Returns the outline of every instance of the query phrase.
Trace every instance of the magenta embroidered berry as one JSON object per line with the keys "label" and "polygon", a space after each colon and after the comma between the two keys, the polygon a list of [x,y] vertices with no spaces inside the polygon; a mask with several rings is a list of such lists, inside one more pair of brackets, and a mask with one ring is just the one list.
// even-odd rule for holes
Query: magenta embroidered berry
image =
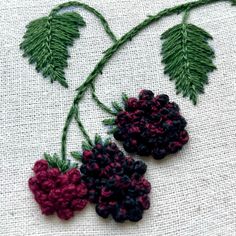
{"label": "magenta embroidered berry", "polygon": [[142,90],[139,95],[139,98],[128,98],[125,102],[125,109],[118,112],[116,118],[113,123],[110,120],[109,125],[113,124],[115,126],[114,137],[117,140],[121,141],[125,150],[129,153],[136,153],[141,156],[147,156],[151,155],[155,159],[162,159],[169,154],[175,153],[181,149],[188,141],[189,137],[187,132],[185,129],[187,123],[181,115],[177,104],[169,101],[168,95],[162,94],[155,97],[153,92],[149,90]]}
{"label": "magenta embroidered berry", "polygon": [[49,166],[47,160],[40,160],[35,163],[34,168],[33,168],[35,175],[29,179],[29,187],[31,191],[34,195],[35,199],[40,206],[42,213],[46,215],[51,215],[56,212],[59,218],[66,220],[70,219],[74,215],[74,211],[80,211],[85,207],[88,202],[87,197],[87,193],[88,191],[86,186],[81,180],[80,170],[73,168],[63,173],[57,168],[53,168]]}
{"label": "magenta embroidered berry", "polygon": [[34,165],[33,170],[36,174],[37,173],[42,171],[46,171],[48,168],[48,162],[45,160],[39,160],[37,161],[36,162]]}
{"label": "magenta embroidered berry", "polygon": [[150,203],[148,195],[151,189],[151,185],[143,176],[146,171],[146,165],[141,161],[135,161],[130,157],[126,157],[119,149],[115,143],[111,142],[107,144],[96,144],[90,151],[86,150],[83,152],[82,159],[82,164],[80,168],[83,181],[87,184],[88,190],[89,200],[96,204],[96,210],[97,214],[106,219],[110,214],[116,222],[124,222],[125,220],[136,221],[141,220],[143,213],[143,211],[149,208]]}

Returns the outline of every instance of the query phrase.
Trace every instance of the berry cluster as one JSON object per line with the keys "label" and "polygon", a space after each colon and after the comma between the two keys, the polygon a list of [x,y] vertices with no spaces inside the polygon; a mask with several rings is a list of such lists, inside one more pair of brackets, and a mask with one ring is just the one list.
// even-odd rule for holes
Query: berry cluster
{"label": "berry cluster", "polygon": [[126,151],[130,153],[137,153],[138,155],[145,156],[152,155],[156,159],[161,159],[170,154],[175,153],[181,149],[183,145],[187,143],[189,138],[187,131],[185,129],[187,123],[184,118],[180,115],[178,105],[173,102],[169,102],[169,98],[166,94],[159,95],[155,97],[153,92],[149,90],[142,90],[139,95],[139,99],[135,98],[129,98],[125,103],[125,110],[118,113],[115,122],[117,128],[113,135],[115,139],[123,142],[123,146]]}
{"label": "berry cluster", "polygon": [[87,198],[87,188],[85,184],[81,182],[81,178],[80,171],[75,168],[70,169],[66,173],[62,173],[58,168],[51,168],[46,160],[40,160],[35,163],[33,170],[36,175],[29,179],[29,185],[30,189],[34,195],[35,199],[40,206],[42,213],[46,215],[52,215],[55,211],[59,218],[66,220],[70,219],[74,215],[74,211],[79,211],[83,209],[86,205],[88,201]]}
{"label": "berry cluster", "polygon": [[140,161],[135,161],[130,157],[126,157],[119,149],[115,143],[111,142],[107,144],[97,144],[90,150],[83,151],[82,161],[82,165],[80,169],[83,175],[82,177],[88,188],[88,197],[91,202],[96,203],[96,210],[97,214],[106,219],[110,214],[116,222],[124,222],[125,220],[138,221],[142,218],[143,211],[149,208],[150,204],[148,194],[151,189],[150,183],[143,177],[146,170],[146,165]]}

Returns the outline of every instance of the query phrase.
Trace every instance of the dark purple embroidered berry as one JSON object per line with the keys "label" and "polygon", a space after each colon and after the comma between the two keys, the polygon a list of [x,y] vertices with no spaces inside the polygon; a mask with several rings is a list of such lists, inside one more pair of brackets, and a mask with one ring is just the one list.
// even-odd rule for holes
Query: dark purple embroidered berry
{"label": "dark purple embroidered berry", "polygon": [[31,191],[34,195],[35,200],[40,206],[42,213],[46,215],[51,215],[56,212],[59,218],[66,220],[70,219],[74,214],[75,211],[79,211],[83,209],[88,203],[87,196],[87,188],[85,184],[81,182],[81,177],[80,172],[77,168],[73,168],[63,173],[57,168],[51,168],[46,160],[40,160],[35,163],[33,170],[36,175],[29,179],[29,187]]}
{"label": "dark purple embroidered berry", "polygon": [[141,161],[135,161],[130,157],[125,156],[119,149],[115,143],[110,142],[110,143],[102,145],[97,143],[91,150],[87,150],[83,152],[82,160],[81,173],[83,174],[82,179],[86,183],[88,190],[89,200],[94,203],[96,203],[96,210],[97,214],[106,219],[110,214],[116,222],[124,222],[125,220],[136,221],[141,220],[143,213],[143,211],[149,208],[150,204],[148,194],[151,189],[150,183],[143,177],[146,171],[146,164]]}
{"label": "dark purple embroidered berry", "polygon": [[177,104],[169,101],[168,95],[163,94],[154,97],[154,93],[149,90],[142,90],[139,95],[139,98],[128,98],[125,104],[125,110],[118,112],[114,124],[116,128],[114,134],[115,139],[123,142],[123,146],[126,151],[130,153],[136,153],[141,156],[147,156],[151,155],[156,159],[162,159],[169,154],[175,153],[181,149],[183,145],[187,143],[189,138],[188,134],[185,128],[187,124],[184,118],[179,114],[179,108]]}

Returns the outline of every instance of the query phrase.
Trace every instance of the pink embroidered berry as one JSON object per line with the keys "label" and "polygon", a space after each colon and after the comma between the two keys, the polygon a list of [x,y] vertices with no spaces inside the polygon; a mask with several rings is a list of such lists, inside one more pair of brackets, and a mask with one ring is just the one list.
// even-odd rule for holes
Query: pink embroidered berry
{"label": "pink embroidered berry", "polygon": [[[121,152],[115,143],[110,142],[106,144],[97,144],[89,151],[83,152],[81,170],[83,180],[86,184],[88,189],[88,195],[91,202],[96,204],[96,210],[97,214],[106,219],[110,214],[116,222],[124,222],[125,220],[136,221],[141,220],[144,210],[148,209],[150,203],[148,195],[151,189],[150,184],[143,176],[146,171],[146,165],[141,161],[135,161],[130,157],[126,157],[123,152]],[[88,160],[87,156],[88,152],[90,157]]]}
{"label": "pink embroidered berry", "polygon": [[87,200],[83,199],[74,199],[73,201],[72,199],[71,206],[74,211],[78,210],[76,211],[78,211],[82,210],[87,204]]}
{"label": "pink embroidered berry", "polygon": [[69,184],[69,179],[68,175],[62,174],[64,175],[59,175],[56,180],[57,181],[55,181],[57,186],[60,187],[62,187]]}
{"label": "pink embroidered berry", "polygon": [[60,170],[57,168],[50,168],[50,170],[49,168],[47,172],[48,174],[48,175],[50,178],[55,180],[60,174]]}
{"label": "pink embroidered berry", "polygon": [[49,191],[55,187],[55,182],[53,180],[49,179],[44,181],[41,183],[42,190],[43,189],[48,192]]}
{"label": "pink embroidered berry", "polygon": [[74,210],[69,208],[63,208],[65,209],[61,208],[63,209],[59,209],[57,212],[58,217],[64,220],[67,220],[73,217],[74,215]]}
{"label": "pink embroidered berry", "polygon": [[54,206],[52,202],[48,201],[44,201],[42,202],[40,207],[43,214],[47,215],[51,215],[53,214],[55,210],[54,211]]}
{"label": "pink embroidered berry", "polygon": [[75,183],[73,184],[79,183],[81,179],[81,175],[79,170],[75,168],[70,169],[72,170],[67,171],[67,175],[70,183]]}
{"label": "pink embroidered berry", "polygon": [[114,122],[110,121],[106,124],[115,126],[114,137],[115,139],[123,142],[123,146],[126,151],[130,153],[136,153],[141,156],[147,156],[152,155],[154,159],[162,159],[169,154],[179,151],[183,145],[187,143],[189,138],[187,131],[185,129],[187,123],[184,118],[180,115],[178,105],[173,102],[170,102],[168,95],[163,94],[154,97],[154,93],[149,90],[142,90],[139,95],[139,99],[135,98],[130,98],[125,101],[125,110],[119,111]]}
{"label": "pink embroidered berry", "polygon": [[76,190],[77,194],[82,197],[86,197],[88,192],[88,190],[85,183],[81,183],[77,186]]}
{"label": "pink embroidered berry", "polygon": [[39,186],[38,181],[36,177],[31,177],[29,180],[29,186],[30,190],[34,193],[38,191],[39,190]]}
{"label": "pink embroidered berry", "polygon": [[46,171],[48,168],[48,162],[45,160],[38,160],[40,161],[36,161],[36,163],[34,165],[33,169],[34,173],[37,173],[42,171]]}
{"label": "pink embroidered berry", "polygon": [[43,171],[45,170],[38,172],[37,172],[35,176],[36,176],[37,180],[42,183],[44,181],[48,180],[49,177],[47,171]]}
{"label": "pink embroidered berry", "polygon": [[49,200],[51,201],[55,201],[60,198],[60,197],[62,194],[62,190],[57,188],[53,188],[55,189],[52,189],[48,195]]}
{"label": "pink embroidered berry", "polygon": [[87,197],[87,188],[85,184],[81,182],[81,175],[79,170],[75,168],[70,169],[64,173],[57,168],[49,166],[47,160],[41,160],[36,162],[33,169],[36,175],[29,179],[29,187],[34,195],[35,199],[40,206],[42,213],[46,215],[51,215],[57,213],[58,217],[65,220],[69,219],[74,215],[74,211],[80,211],[85,207],[88,202]]}

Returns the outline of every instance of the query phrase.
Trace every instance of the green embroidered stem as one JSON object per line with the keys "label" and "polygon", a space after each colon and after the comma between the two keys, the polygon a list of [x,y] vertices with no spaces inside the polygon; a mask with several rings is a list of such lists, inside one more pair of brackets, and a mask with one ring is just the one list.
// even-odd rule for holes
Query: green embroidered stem
{"label": "green embroidered stem", "polygon": [[[129,41],[144,29],[153,23],[158,21],[163,18],[174,14],[178,14],[183,12],[187,10],[191,10],[198,7],[216,2],[225,1],[232,2],[232,0],[199,0],[197,1],[191,2],[183,4],[170,8],[161,11],[157,14],[149,17],[128,32],[124,35],[118,40],[107,50],[105,52],[101,60],[97,64],[94,69],[89,75],[85,81],[77,90],[78,91],[76,96],[74,99],[72,107],[70,109],[69,114],[74,114],[74,108],[80,101],[87,90],[93,83],[106,64],[119,49],[123,45]],[[71,118],[68,114],[63,131],[62,142],[65,145],[62,145],[62,154],[66,154],[63,151],[65,151],[66,138],[69,124],[71,122]],[[57,11],[63,7],[58,7],[53,10]],[[66,4],[63,5],[66,6]]]}
{"label": "green embroidered stem", "polygon": [[73,105],[70,110],[67,116],[65,124],[63,129],[61,143],[61,152],[62,160],[66,160],[66,151],[67,137],[68,131],[70,124],[71,123],[73,118],[74,118],[77,123],[77,124],[79,128],[86,140],[91,146],[92,144],[92,142],[81,121],[80,118],[78,105]]}
{"label": "green embroidered stem", "polygon": [[190,12],[191,11],[187,8],[185,12],[184,11],[184,15],[182,21],[183,24],[187,23],[187,20],[189,16]]}
{"label": "green embroidered stem", "polygon": [[72,1],[70,2],[64,3],[58,6],[51,11],[50,15],[54,15],[58,13],[61,9],[73,6],[76,7],[80,7],[88,11],[96,16],[100,21],[105,31],[114,43],[117,41],[116,37],[110,28],[108,23],[101,13],[100,13],[95,9],[86,4],[74,1]]}
{"label": "green embroidered stem", "polygon": [[62,160],[66,160],[66,150],[67,136],[69,127],[72,120],[75,114],[76,110],[76,106],[73,105],[70,109],[69,113],[68,113],[64,127],[62,132],[61,145],[61,154]]}
{"label": "green embroidered stem", "polygon": [[117,113],[111,109],[101,102],[95,93],[95,89],[94,84],[91,85],[92,97],[93,99],[100,108],[106,112],[110,114],[115,116]]}
{"label": "green embroidered stem", "polygon": [[120,47],[129,41],[145,28],[149,25],[153,23],[158,21],[164,17],[168,16],[185,11],[187,10],[185,9],[191,9],[207,4],[220,1],[230,1],[228,0],[201,0],[193,2],[192,2],[166,9],[153,16],[149,16],[148,18],[138,25],[131,30],[123,36],[112,46],[107,50],[102,58],[95,67],[94,69],[87,78],[85,82],[77,89],[78,93],[74,100],[74,104],[77,104],[83,96],[83,95],[87,89],[94,81],[105,65],[111,58],[119,49]]}
{"label": "green embroidered stem", "polygon": [[91,145],[93,145],[93,144],[90,138],[83,125],[80,119],[79,107],[76,107],[75,110],[75,119],[77,123],[78,126],[87,142]]}

